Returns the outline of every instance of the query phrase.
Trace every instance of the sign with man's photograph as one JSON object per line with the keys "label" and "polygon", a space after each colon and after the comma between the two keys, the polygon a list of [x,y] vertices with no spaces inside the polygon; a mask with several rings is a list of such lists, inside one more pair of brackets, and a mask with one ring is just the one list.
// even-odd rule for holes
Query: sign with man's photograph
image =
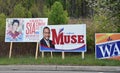
{"label": "sign with man's photograph", "polygon": [[78,25],[72,24],[74,25],[54,25],[44,26],[40,27],[40,31],[42,31],[40,34],[40,51],[43,51],[50,52],[48,51],[59,52],[63,51],[68,52],[86,52],[86,25],[84,24],[76,24]]}
{"label": "sign with man's photograph", "polygon": [[95,38],[95,45],[96,43],[95,48],[96,46],[95,50],[96,52],[95,55],[96,53],[96,58],[103,59],[107,59],[105,58],[110,59],[119,59],[120,61],[120,33],[96,33]]}
{"label": "sign with man's photograph", "polygon": [[40,35],[39,37],[40,31],[39,30],[40,26],[44,26],[47,25],[48,21],[48,19],[46,18],[7,18],[6,21],[6,33],[5,42],[39,42],[39,39]]}

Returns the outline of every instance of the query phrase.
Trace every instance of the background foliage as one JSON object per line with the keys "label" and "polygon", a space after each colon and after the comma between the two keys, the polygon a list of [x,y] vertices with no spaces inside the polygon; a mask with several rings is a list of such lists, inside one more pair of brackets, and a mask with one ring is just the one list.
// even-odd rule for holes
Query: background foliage
{"label": "background foliage", "polygon": [[[6,18],[27,18],[37,18],[48,17],[49,19],[49,24],[68,24],[66,23],[72,24],[76,24],[83,23],[87,24],[87,42],[88,48],[87,46],[88,52],[89,53],[94,53],[94,41],[95,33],[98,33],[103,32],[101,33],[109,32],[113,32],[115,33],[120,32],[120,0],[0,0],[0,56],[7,55],[8,55],[9,45],[9,43],[5,43],[4,41],[5,31],[5,22]],[[13,50],[14,55],[20,55],[29,54],[34,55],[35,51],[35,43],[15,43],[15,45],[17,45],[12,47],[16,49]]]}

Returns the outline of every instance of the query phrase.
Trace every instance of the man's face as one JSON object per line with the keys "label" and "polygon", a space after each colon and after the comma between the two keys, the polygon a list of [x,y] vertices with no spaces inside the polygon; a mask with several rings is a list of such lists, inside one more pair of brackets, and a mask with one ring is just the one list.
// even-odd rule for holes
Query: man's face
{"label": "man's face", "polygon": [[48,40],[50,37],[50,31],[47,27],[45,30],[44,28],[43,35],[44,39]]}

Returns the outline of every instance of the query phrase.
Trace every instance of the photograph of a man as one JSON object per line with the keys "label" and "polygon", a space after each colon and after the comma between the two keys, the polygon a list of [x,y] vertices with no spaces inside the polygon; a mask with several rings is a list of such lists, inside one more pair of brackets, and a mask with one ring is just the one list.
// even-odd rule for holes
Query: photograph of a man
{"label": "photograph of a man", "polygon": [[52,44],[52,40],[50,40],[50,28],[48,27],[44,27],[43,30],[43,37],[40,41],[40,44],[43,46],[45,46],[49,48],[55,48],[54,44]]}

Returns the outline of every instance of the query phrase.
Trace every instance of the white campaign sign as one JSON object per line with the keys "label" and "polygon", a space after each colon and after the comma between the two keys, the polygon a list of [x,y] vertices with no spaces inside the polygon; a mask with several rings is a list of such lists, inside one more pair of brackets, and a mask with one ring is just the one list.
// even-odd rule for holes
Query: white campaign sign
{"label": "white campaign sign", "polygon": [[41,31],[39,31],[40,26],[44,26],[47,25],[48,21],[48,18],[7,18],[6,21],[6,31],[5,42],[39,42],[39,38],[40,36],[39,35]]}
{"label": "white campaign sign", "polygon": [[[41,44],[40,49],[42,51],[57,51],[57,52],[61,51],[76,52],[85,52],[86,50],[86,25],[84,24],[73,25],[75,24],[71,25],[53,25],[47,26],[49,28],[50,30],[50,39],[48,40],[51,40],[53,45],[55,46],[55,48],[51,47],[49,48],[43,44]],[[44,37],[43,32],[41,32],[40,35],[40,39],[43,39]],[[40,29],[40,31],[43,31],[44,27],[47,27],[45,26],[42,26]]]}

